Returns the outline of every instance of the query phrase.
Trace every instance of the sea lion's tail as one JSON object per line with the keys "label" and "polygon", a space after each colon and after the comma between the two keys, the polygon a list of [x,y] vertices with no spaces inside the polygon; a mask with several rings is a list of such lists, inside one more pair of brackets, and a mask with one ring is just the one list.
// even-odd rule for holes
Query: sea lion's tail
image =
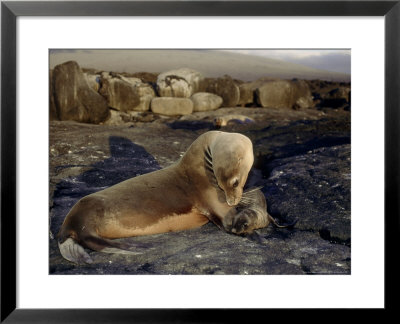
{"label": "sea lion's tail", "polygon": [[100,237],[96,236],[87,236],[81,240],[82,246],[76,240],[71,237],[69,237],[62,242],[59,239],[58,244],[61,254],[66,260],[79,264],[89,264],[93,263],[93,261],[82,245],[90,249],[101,252],[109,253],[113,253],[128,254],[133,255],[140,254],[140,252],[136,252],[130,251],[126,245],[120,242],[115,242],[111,240],[104,239]]}

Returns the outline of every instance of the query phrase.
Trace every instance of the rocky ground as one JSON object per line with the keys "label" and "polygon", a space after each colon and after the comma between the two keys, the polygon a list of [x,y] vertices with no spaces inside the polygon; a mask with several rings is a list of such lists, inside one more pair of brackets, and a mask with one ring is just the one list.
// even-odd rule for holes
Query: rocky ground
{"label": "rocky ground", "polygon": [[[303,109],[299,110],[251,108],[222,108],[211,112],[198,112],[178,118],[158,117],[146,112],[135,121],[113,125],[96,125],[65,121],[50,121],[50,183],[49,200],[50,204],[49,251],[50,259],[49,274],[351,274],[350,182],[350,112],[343,109]],[[249,117],[249,122],[231,123],[220,130],[243,133],[254,142],[255,163],[248,181],[248,185],[261,185],[268,204],[268,211],[281,223],[289,223],[297,219],[297,223],[293,229],[280,229],[270,226],[259,231],[259,236],[243,237],[225,233],[211,223],[200,228],[186,231],[125,239],[140,244],[139,254],[135,256],[89,252],[95,263],[88,265],[74,265],[61,257],[55,237],[66,214],[76,201],[88,194],[129,178],[168,166],[179,158],[199,135],[214,128],[214,118],[231,114],[241,114]]]}

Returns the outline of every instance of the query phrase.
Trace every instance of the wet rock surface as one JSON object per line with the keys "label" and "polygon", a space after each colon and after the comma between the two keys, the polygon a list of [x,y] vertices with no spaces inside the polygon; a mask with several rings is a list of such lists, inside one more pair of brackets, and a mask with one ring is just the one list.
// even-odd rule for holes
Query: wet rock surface
{"label": "wet rock surface", "polygon": [[[323,112],[313,109],[289,110],[254,108],[223,108],[210,112],[198,112],[178,118],[163,117],[149,122],[134,121],[114,126],[85,124],[67,121],[50,121],[50,229],[49,274],[273,274],[351,274],[350,189],[350,113],[342,109]],[[243,133],[254,142],[255,163],[248,180],[248,186],[261,185],[267,201],[269,213],[280,223],[289,223],[296,219],[297,223],[293,229],[279,229],[272,226],[259,230],[257,235],[244,237],[226,233],[210,223],[196,229],[186,231],[123,239],[141,254],[133,255],[111,254],[88,251],[94,262],[90,265],[76,265],[62,258],[57,247],[56,235],[68,211],[81,197],[129,178],[165,167],[177,160],[200,134],[215,128],[213,121],[216,117],[232,113],[245,115],[253,119],[254,123],[242,124],[229,124],[220,130]]]}

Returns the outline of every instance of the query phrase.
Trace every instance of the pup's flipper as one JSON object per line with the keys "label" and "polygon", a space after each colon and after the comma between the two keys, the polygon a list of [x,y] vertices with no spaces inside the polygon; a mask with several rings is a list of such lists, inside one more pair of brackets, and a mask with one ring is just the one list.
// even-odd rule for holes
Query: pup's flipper
{"label": "pup's flipper", "polygon": [[246,234],[246,237],[252,241],[257,242],[255,243],[263,244],[267,243],[267,239],[256,230],[249,234]]}
{"label": "pup's flipper", "polygon": [[297,219],[293,222],[289,224],[282,225],[277,223],[277,222],[272,216],[268,214],[268,217],[271,222],[278,228],[289,228],[289,229],[293,228],[298,221]]}

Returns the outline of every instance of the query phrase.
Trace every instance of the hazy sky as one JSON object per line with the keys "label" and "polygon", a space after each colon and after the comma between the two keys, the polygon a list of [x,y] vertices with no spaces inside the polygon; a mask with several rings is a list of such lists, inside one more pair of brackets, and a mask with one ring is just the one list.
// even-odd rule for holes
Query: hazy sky
{"label": "hazy sky", "polygon": [[[238,49],[236,50],[226,50],[226,51],[258,56],[281,60],[288,62],[299,64],[313,68],[329,71],[351,74],[351,51],[343,49],[264,49],[255,50],[253,49]],[[67,52],[93,52],[95,51],[65,50],[56,50],[52,53]]]}
{"label": "hazy sky", "polygon": [[336,50],[330,49],[326,50],[318,49],[309,50],[305,49],[297,50],[278,49],[274,50],[228,50],[230,51],[245,54],[255,55],[278,59],[320,69],[351,74],[351,50]]}
{"label": "hazy sky", "polygon": [[198,49],[170,49],[166,50],[148,49],[51,49],[50,54],[50,68],[70,60],[76,61],[81,67],[118,72],[134,72],[143,71],[157,73],[177,68],[188,67],[199,71],[209,77],[218,77],[225,74],[229,74],[233,77],[247,81],[255,80],[261,77],[298,78],[318,78],[328,80],[349,80],[351,72],[350,67],[350,50],[287,50],[279,49],[270,50],[264,49],[256,50],[252,49],[222,50]]}

